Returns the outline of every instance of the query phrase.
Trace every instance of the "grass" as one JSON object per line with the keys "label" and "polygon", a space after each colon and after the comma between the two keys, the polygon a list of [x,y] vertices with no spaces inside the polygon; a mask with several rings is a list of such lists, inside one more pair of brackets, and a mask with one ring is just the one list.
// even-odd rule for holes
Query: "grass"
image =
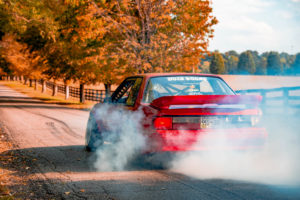
{"label": "grass", "polygon": [[26,95],[35,99],[38,99],[46,103],[63,105],[67,107],[79,109],[90,109],[96,102],[87,101],[86,103],[80,103],[78,99],[70,97],[67,101],[64,95],[59,93],[58,94],[57,96],[53,96],[52,97],[51,92],[53,92],[48,89],[46,93],[42,93],[41,91],[41,87],[39,84],[37,90],[34,89],[34,87],[30,87],[27,85],[22,84],[21,82],[15,81],[0,81],[0,83]]}

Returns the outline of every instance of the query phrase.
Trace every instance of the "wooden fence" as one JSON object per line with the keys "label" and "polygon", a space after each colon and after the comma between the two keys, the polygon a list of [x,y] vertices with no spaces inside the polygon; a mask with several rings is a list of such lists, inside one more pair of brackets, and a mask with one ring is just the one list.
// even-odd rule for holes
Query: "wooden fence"
{"label": "wooden fence", "polygon": [[[281,106],[279,107],[285,106],[296,107],[300,108],[300,85],[295,87],[284,87],[268,89],[256,89],[240,90],[236,90],[236,93],[241,94],[257,94],[262,96],[263,98],[262,102],[262,106]],[[55,95],[57,91],[58,93],[65,94],[67,100],[69,96],[80,99],[81,96],[80,92],[80,88],[74,87],[58,84],[55,85],[54,83],[49,81],[44,81],[44,87],[49,89],[52,91],[56,91],[52,93]],[[88,89],[84,89],[85,100],[98,102],[102,102],[105,98],[105,90]],[[38,79],[37,84],[43,85],[43,81]]]}
{"label": "wooden fence", "polygon": [[[50,89],[51,91],[56,90],[58,93],[65,94],[67,100],[70,97],[68,96],[80,99],[81,94],[80,93],[80,88],[70,86],[59,84],[54,84],[54,83],[49,81],[45,81],[46,88]],[[105,90],[89,89],[84,89],[84,94],[85,100],[99,102],[103,102],[105,98]],[[42,85],[43,83],[41,79],[40,81],[39,79],[38,84]]]}
{"label": "wooden fence", "polygon": [[[262,106],[283,106],[281,105],[288,106],[295,106],[300,107],[300,86],[296,86],[298,87],[286,87],[267,89],[255,89],[241,90],[237,90],[236,93],[241,94],[258,94],[262,96],[263,98],[262,102]],[[88,89],[84,89],[84,91],[85,99],[91,101],[99,102],[103,102],[103,101],[105,97],[105,90]],[[80,98],[80,88],[62,85],[57,85],[57,90],[59,93],[66,94],[66,91],[69,90],[69,95],[72,97],[76,98]],[[53,89],[53,87],[54,83],[48,81],[46,82],[47,88]],[[39,83],[42,84],[41,80]]]}
{"label": "wooden fence", "polygon": [[300,107],[300,86],[296,86],[298,87],[284,87],[268,89],[255,89],[241,90],[237,90],[236,93],[241,94],[258,94],[262,96],[263,97],[262,102],[262,106],[280,106],[284,105],[285,106],[296,107]]}

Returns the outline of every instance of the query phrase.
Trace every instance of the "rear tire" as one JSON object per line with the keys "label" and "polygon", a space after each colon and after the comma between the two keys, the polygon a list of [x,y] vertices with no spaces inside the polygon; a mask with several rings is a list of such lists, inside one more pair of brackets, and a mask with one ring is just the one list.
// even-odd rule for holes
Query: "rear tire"
{"label": "rear tire", "polygon": [[142,165],[147,168],[156,169],[166,169],[170,168],[170,165],[175,155],[171,153],[167,152],[162,152],[160,153],[151,153],[143,154],[139,155],[137,159],[140,163]]}
{"label": "rear tire", "polygon": [[85,147],[86,151],[91,152],[93,152],[97,150],[103,143],[101,135],[101,133],[98,128],[98,126],[93,116],[91,115],[88,121],[87,127],[86,130],[86,135],[85,137],[86,141],[86,145]]}

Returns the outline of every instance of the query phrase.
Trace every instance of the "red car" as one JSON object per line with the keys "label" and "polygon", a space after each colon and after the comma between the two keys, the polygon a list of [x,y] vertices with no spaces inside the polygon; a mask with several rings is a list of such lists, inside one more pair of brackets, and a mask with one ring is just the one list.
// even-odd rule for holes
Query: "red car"
{"label": "red car", "polygon": [[[115,91],[107,102],[111,102],[111,105],[122,105],[126,108],[133,111],[143,110],[145,118],[142,123],[144,128],[143,133],[148,139],[146,152],[161,152],[178,151],[205,150],[215,148],[214,142],[226,139],[227,142],[223,144],[222,148],[237,149],[246,149],[259,148],[263,146],[267,136],[265,128],[261,127],[259,122],[262,114],[258,106],[261,100],[261,96],[247,95],[238,95],[218,76],[213,75],[195,74],[174,73],[172,74],[147,74],[132,76],[125,79]],[[97,105],[91,111],[86,133],[86,149],[92,151],[102,144],[101,130],[104,126],[100,120],[95,120],[94,116]]]}

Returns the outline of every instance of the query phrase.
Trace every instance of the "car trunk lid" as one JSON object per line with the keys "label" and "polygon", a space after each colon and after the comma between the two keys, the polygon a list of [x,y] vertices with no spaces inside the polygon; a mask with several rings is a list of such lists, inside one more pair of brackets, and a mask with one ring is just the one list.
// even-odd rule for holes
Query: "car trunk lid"
{"label": "car trunk lid", "polygon": [[155,108],[162,110],[167,109],[171,110],[178,109],[244,109],[257,107],[261,101],[262,97],[258,95],[189,95],[187,96],[167,96],[161,97],[152,101],[150,105]]}

